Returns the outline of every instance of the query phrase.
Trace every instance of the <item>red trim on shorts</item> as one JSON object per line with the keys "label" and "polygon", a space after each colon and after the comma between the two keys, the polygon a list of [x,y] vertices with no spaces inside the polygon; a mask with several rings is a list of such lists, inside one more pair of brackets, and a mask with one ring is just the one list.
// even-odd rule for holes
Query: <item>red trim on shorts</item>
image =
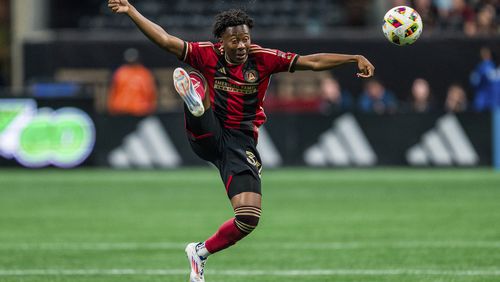
{"label": "red trim on shorts", "polygon": [[199,135],[197,135],[190,131],[187,127],[186,113],[185,115],[184,113],[184,123],[186,132],[190,134],[196,140],[205,138],[213,136],[214,134],[211,132]]}
{"label": "red trim on shorts", "polygon": [[230,175],[227,182],[226,187],[226,191],[228,194],[228,190],[230,185],[232,181],[233,175]]}
{"label": "red trim on shorts", "polygon": [[207,138],[212,136],[215,134],[211,133],[211,132],[199,135],[197,135],[192,132],[188,129],[186,127],[186,130],[193,138],[197,140]]}

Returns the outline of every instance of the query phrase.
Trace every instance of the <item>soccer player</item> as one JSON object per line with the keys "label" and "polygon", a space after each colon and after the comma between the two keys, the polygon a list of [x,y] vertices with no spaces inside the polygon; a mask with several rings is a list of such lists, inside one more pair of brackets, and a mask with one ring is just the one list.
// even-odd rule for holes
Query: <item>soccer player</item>
{"label": "soccer player", "polygon": [[192,148],[199,157],[212,163],[218,168],[228,196],[234,209],[235,217],[222,224],[215,234],[203,242],[188,244],[185,250],[191,265],[190,282],[203,282],[205,262],[208,256],[229,247],[245,237],[255,229],[261,215],[261,160],[256,148],[258,136],[258,128],[267,120],[262,107],[271,75],[280,72],[302,70],[311,70],[316,71],[327,70],[345,63],[357,63],[359,70],[356,76],[364,78],[374,76],[374,67],[364,56],[327,53],[302,56],[294,53],[264,48],[251,43],[251,30],[254,21],[242,10],[231,10],[222,12],[216,16],[213,31],[218,43],[204,42],[187,42],[167,33],[164,29],[143,16],[126,0],[108,0],[108,6],[113,12],[126,14],[149,39],[165,50],[191,66],[196,70],[190,73],[179,67],[174,72],[174,86],[184,102],[187,135]]}

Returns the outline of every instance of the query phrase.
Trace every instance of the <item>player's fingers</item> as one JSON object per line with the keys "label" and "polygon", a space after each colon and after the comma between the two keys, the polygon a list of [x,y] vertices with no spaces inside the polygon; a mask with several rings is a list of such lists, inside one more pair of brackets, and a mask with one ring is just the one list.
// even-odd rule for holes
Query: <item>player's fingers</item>
{"label": "player's fingers", "polygon": [[124,3],[119,2],[121,1],[115,0],[110,0],[108,3],[110,4],[121,5]]}
{"label": "player's fingers", "polygon": [[367,67],[366,70],[365,74],[369,76],[373,76],[374,71],[372,67]]}

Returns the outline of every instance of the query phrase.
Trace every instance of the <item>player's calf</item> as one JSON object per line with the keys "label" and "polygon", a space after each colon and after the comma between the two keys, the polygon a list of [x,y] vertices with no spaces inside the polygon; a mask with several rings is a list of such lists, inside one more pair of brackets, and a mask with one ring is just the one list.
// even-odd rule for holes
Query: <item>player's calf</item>
{"label": "player's calf", "polygon": [[214,235],[204,242],[188,244],[185,250],[191,267],[190,282],[204,282],[204,270],[207,259],[209,255],[213,254],[233,245],[253,231],[257,227],[261,214],[261,210],[259,207],[251,206],[243,206],[235,208],[235,217],[225,222]]}
{"label": "player's calf", "polygon": [[257,227],[261,214],[261,210],[259,207],[249,206],[243,206],[235,209],[235,217],[222,224],[215,234],[206,240],[197,250],[198,255],[202,257],[207,257],[211,254],[213,254],[229,247],[233,245],[253,231]]}

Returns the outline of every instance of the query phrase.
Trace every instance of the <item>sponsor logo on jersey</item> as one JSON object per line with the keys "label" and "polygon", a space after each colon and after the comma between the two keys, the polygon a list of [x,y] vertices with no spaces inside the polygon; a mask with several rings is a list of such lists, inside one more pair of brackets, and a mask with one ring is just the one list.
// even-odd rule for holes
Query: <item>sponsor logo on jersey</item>
{"label": "sponsor logo on jersey", "polygon": [[220,79],[216,78],[214,84],[214,89],[219,90],[236,93],[245,94],[253,94],[258,92],[258,85],[236,85],[227,81],[224,79]]}

